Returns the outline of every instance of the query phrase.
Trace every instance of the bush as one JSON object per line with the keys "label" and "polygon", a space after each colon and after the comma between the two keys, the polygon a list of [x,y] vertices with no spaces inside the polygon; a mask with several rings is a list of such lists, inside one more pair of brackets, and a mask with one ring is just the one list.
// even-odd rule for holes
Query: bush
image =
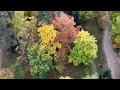
{"label": "bush", "polygon": [[19,79],[24,79],[25,78],[23,69],[21,65],[20,64],[16,64],[14,68],[14,78]]}
{"label": "bush", "polygon": [[66,77],[61,76],[61,77],[58,78],[61,79],[74,79],[68,76],[64,76]]}
{"label": "bush", "polygon": [[99,75],[99,79],[112,79],[111,70],[107,68],[103,68],[100,73]]}
{"label": "bush", "polygon": [[65,69],[65,66],[61,65],[56,65],[55,67],[57,71],[61,73],[62,74]]}
{"label": "bush", "polygon": [[98,79],[98,74],[96,73],[92,75],[88,75],[82,78],[83,79]]}
{"label": "bush", "polygon": [[98,50],[96,42],[97,42],[97,41],[94,36],[92,36],[86,31],[81,30],[83,31],[79,32],[78,36],[77,37],[74,42],[75,45],[72,50],[70,55],[68,57],[68,62],[71,63],[73,62],[74,66],[78,66],[80,63],[84,63],[86,65],[90,65],[88,64],[92,63],[92,59],[96,58],[97,56],[97,52]]}
{"label": "bush", "polygon": [[14,79],[14,76],[11,68],[4,68],[0,69],[0,79]]}
{"label": "bush", "polygon": [[52,67],[52,58],[48,53],[47,55],[47,51],[45,49],[40,52],[39,50],[39,46],[40,45],[36,44],[28,50],[28,58],[30,62],[30,68],[31,76],[32,74],[33,78],[38,79],[43,79],[47,78],[47,74],[48,72]]}

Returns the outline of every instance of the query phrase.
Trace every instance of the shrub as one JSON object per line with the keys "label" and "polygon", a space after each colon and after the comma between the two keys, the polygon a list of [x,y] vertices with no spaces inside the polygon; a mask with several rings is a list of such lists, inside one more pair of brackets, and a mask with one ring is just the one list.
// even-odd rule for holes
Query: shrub
{"label": "shrub", "polygon": [[11,68],[4,68],[0,69],[0,79],[14,79],[14,76]]}
{"label": "shrub", "polygon": [[20,64],[16,64],[14,68],[14,78],[19,79],[24,79],[25,78],[23,69],[21,65]]}
{"label": "shrub", "polygon": [[100,73],[99,75],[99,79],[112,79],[111,70],[107,68],[103,68]]}
{"label": "shrub", "polygon": [[96,73],[92,75],[88,75],[82,78],[83,79],[98,79],[98,74]]}
{"label": "shrub", "polygon": [[92,63],[92,59],[96,58],[97,56],[97,52],[98,50],[96,42],[97,42],[97,41],[94,36],[92,36],[86,31],[81,30],[83,31],[79,32],[78,36],[77,37],[74,42],[75,45],[72,50],[70,55],[68,57],[68,62],[71,63],[73,62],[74,66],[78,66],[80,63],[84,63],[86,65],[90,65],[88,64]]}
{"label": "shrub", "polygon": [[61,73],[62,74],[65,69],[65,66],[61,65],[56,65],[55,67],[57,71]]}
{"label": "shrub", "polygon": [[66,77],[61,76],[61,77],[58,78],[61,79],[74,79],[68,76],[64,76]]}

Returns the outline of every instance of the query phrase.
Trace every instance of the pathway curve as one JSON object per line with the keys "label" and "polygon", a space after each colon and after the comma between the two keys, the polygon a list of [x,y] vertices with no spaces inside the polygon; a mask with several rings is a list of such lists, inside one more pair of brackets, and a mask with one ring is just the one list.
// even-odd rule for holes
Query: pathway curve
{"label": "pathway curve", "polygon": [[111,70],[112,71],[112,75],[113,79],[120,79],[120,63],[118,62],[120,59],[120,58],[117,53],[113,50],[112,45],[112,43],[110,39],[110,31],[109,33],[110,27],[110,18],[108,10],[107,12],[106,10],[106,14],[105,18],[108,25],[106,25],[105,29],[104,27],[103,38],[103,49],[105,57],[106,61],[107,59],[108,66]]}

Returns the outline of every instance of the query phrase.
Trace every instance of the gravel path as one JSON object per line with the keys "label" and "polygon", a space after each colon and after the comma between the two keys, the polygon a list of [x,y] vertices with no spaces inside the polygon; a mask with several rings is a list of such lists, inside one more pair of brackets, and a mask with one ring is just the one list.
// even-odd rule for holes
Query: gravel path
{"label": "gravel path", "polygon": [[108,25],[105,27],[103,37],[103,49],[108,65],[108,66],[111,70],[112,71],[112,75],[113,79],[120,79],[120,63],[118,62],[120,59],[120,58],[117,53],[113,50],[112,45],[112,43],[110,39],[110,31],[109,33],[110,25],[110,18],[107,10],[106,12],[106,20]]}

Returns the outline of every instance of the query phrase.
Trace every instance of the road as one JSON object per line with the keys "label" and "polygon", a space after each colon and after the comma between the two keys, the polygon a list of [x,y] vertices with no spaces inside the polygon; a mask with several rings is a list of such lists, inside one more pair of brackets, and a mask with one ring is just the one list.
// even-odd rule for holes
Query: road
{"label": "road", "polygon": [[103,49],[105,57],[106,61],[107,59],[108,66],[111,70],[112,71],[112,75],[113,79],[120,79],[120,63],[119,62],[120,58],[117,53],[113,50],[112,45],[112,43],[110,39],[110,31],[109,33],[110,25],[110,17],[108,13],[108,11],[106,11],[106,20],[108,25],[106,25],[105,29],[104,27],[103,40]]}
{"label": "road", "polygon": [[2,49],[0,47],[0,69],[2,65]]}

